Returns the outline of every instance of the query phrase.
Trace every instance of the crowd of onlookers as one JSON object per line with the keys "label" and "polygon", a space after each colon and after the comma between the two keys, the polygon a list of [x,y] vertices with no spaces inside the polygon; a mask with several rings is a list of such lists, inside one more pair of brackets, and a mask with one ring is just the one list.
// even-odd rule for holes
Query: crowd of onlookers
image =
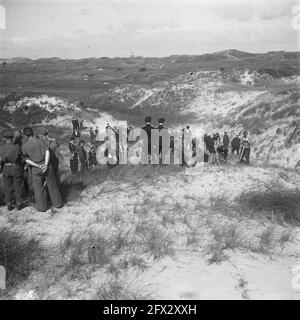
{"label": "crowd of onlookers", "polygon": [[227,162],[229,147],[231,147],[231,154],[236,153],[239,157],[239,161],[242,162],[250,163],[250,152],[251,148],[249,136],[248,132],[244,131],[241,138],[237,135],[230,141],[229,135],[225,131],[222,140],[218,132],[212,135],[205,134],[204,138],[205,146],[205,161],[211,163],[215,163],[220,164],[220,160]]}
{"label": "crowd of onlookers", "polygon": [[[89,127],[90,146],[88,152],[86,143],[81,138],[81,134],[83,127],[83,120],[74,119],[73,124],[73,133],[69,143],[70,157],[70,167],[73,174],[78,172],[80,163],[80,171],[84,171],[97,165],[96,152],[97,147],[103,143],[110,135],[114,135],[116,139],[116,149],[119,148],[118,140],[119,136],[118,128],[110,126],[108,122],[105,128],[105,134],[100,137],[99,133],[99,129],[96,125],[95,130],[93,127]],[[248,132],[244,131],[241,138],[237,135],[231,139],[226,131],[221,139],[219,132],[211,135],[207,134],[204,135],[204,161],[211,164],[215,163],[218,164],[228,161],[228,153],[231,147],[231,153],[239,155],[239,161],[241,162],[250,163],[250,142]],[[152,130],[155,129],[161,130],[166,129],[170,132],[173,131],[165,126],[165,118],[158,118],[158,126],[153,126],[151,117],[146,117],[145,120],[146,124],[139,129],[143,129],[146,134],[148,147],[148,156],[151,156],[151,144],[153,132]],[[190,126],[187,126],[182,129],[182,137],[192,135],[191,132]],[[171,132],[170,137],[170,151],[174,153],[174,138]],[[136,139],[136,147],[138,144],[142,150],[143,144],[142,135]],[[162,136],[159,137],[158,152],[161,157],[162,152]],[[130,125],[127,129],[127,143],[129,135],[133,129]],[[195,138],[192,141],[192,151],[195,155]],[[182,161],[184,162],[184,157],[182,157]]]}

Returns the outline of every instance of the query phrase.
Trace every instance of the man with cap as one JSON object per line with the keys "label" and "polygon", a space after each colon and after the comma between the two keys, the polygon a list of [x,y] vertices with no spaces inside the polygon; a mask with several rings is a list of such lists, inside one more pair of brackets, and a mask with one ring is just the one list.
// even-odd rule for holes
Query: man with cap
{"label": "man with cap", "polygon": [[3,133],[4,143],[0,149],[0,156],[1,166],[3,169],[3,177],[5,193],[5,201],[8,209],[10,212],[13,208],[12,203],[13,190],[15,193],[17,211],[23,209],[22,188],[23,171],[22,160],[22,152],[21,148],[17,145],[13,143],[14,132],[12,130],[8,130]]}
{"label": "man with cap", "polygon": [[48,210],[48,200],[46,187],[47,187],[50,197],[53,206],[57,208],[62,207],[63,203],[61,194],[54,174],[52,165],[50,161],[50,156],[49,145],[42,139],[35,137],[32,128],[27,127],[23,129],[23,134],[28,138],[27,142],[23,146],[23,153],[27,163],[32,167],[32,175],[34,194],[36,206],[37,210],[42,212]]}
{"label": "man with cap", "polygon": [[[146,144],[145,141],[147,138],[148,148],[149,149],[147,151],[143,149],[144,152],[146,152],[148,151],[148,156],[151,156],[151,130],[154,129],[155,129],[151,124],[152,118],[149,116],[145,118],[146,125],[142,127],[143,131],[140,133],[142,134],[141,138],[144,148]],[[148,163],[148,161],[145,162]],[[145,154],[144,157],[145,159]],[[144,164],[144,161],[143,162]]]}
{"label": "man with cap", "polygon": [[60,180],[59,173],[59,149],[60,145],[57,141],[56,139],[52,138],[49,137],[49,133],[47,129],[43,127],[39,127],[37,131],[39,138],[44,140],[48,146],[49,147],[50,155],[50,159],[57,182],[59,185]]}

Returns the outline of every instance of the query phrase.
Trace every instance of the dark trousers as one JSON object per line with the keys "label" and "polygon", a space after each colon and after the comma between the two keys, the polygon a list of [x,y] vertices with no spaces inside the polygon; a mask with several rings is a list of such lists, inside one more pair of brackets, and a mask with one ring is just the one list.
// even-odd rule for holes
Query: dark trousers
{"label": "dark trousers", "polygon": [[72,158],[70,158],[70,165],[71,173],[74,174],[78,173],[78,157],[77,155]]}
{"label": "dark trousers", "polygon": [[250,148],[244,148],[242,151],[241,157],[240,158],[241,163],[245,157],[246,162],[249,163],[250,161]]}
{"label": "dark trousers", "polygon": [[3,172],[3,176],[5,196],[5,200],[6,204],[10,204],[12,202],[13,196],[13,191],[15,194],[16,202],[17,204],[21,204],[23,199],[22,198],[22,185],[23,175],[22,177],[23,170],[21,166],[17,166],[17,165],[10,166],[4,165]]}
{"label": "dark trousers", "polygon": [[229,148],[225,147],[223,149],[224,156],[224,160],[227,160],[228,154],[228,149]]}
{"label": "dark trousers", "polygon": [[52,205],[57,208],[62,207],[63,203],[61,193],[57,183],[53,169],[51,164],[49,164],[47,172],[43,173],[41,169],[34,167],[32,169],[32,174],[34,193],[36,208],[37,210],[42,212],[48,209],[48,192],[49,194]]}
{"label": "dark trousers", "polygon": [[28,168],[24,170],[23,178],[23,190],[25,197],[26,197],[31,200],[32,200],[33,194],[33,187],[32,178],[31,167],[28,167]]}
{"label": "dark trousers", "polygon": [[238,146],[232,146],[231,154],[232,153],[233,155],[236,150],[237,154],[239,154],[240,147]]}
{"label": "dark trousers", "polygon": [[59,159],[57,157],[53,157],[51,160],[51,165],[52,163],[53,170],[57,183],[60,184],[59,168]]}
{"label": "dark trousers", "polygon": [[83,159],[81,161],[80,159],[81,168],[81,172],[86,172],[88,169],[88,165],[87,160]]}

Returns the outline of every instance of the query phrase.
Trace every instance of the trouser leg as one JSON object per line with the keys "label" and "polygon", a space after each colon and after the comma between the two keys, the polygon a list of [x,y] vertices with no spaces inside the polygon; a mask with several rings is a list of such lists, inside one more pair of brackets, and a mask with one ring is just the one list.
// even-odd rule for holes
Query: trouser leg
{"label": "trouser leg", "polygon": [[56,159],[52,160],[53,171],[58,185],[59,184],[60,184],[59,168],[59,161],[56,157]]}
{"label": "trouser leg", "polygon": [[248,164],[250,161],[250,148],[248,148],[244,150],[244,156]]}
{"label": "trouser leg", "polygon": [[42,212],[47,210],[48,206],[47,195],[46,188],[44,188],[44,182],[45,180],[43,175],[41,174],[33,174],[32,177],[34,193],[36,208],[37,210]]}
{"label": "trouser leg", "polygon": [[75,157],[75,159],[71,159],[70,162],[71,173],[74,174],[76,174],[78,171],[78,161]]}
{"label": "trouser leg", "polygon": [[54,207],[58,208],[62,207],[63,203],[61,193],[57,183],[56,178],[51,165],[49,165],[48,171],[46,177],[46,181],[48,189],[48,190],[52,204]]}
{"label": "trouser leg", "polygon": [[4,186],[5,190],[5,200],[6,204],[10,204],[12,200],[13,186],[13,180],[12,176],[3,175]]}
{"label": "trouser leg", "polygon": [[224,147],[224,159],[227,160],[228,153],[228,149],[225,149]]}
{"label": "trouser leg", "polygon": [[22,204],[23,200],[22,193],[22,185],[23,177],[21,176],[17,177],[14,177],[13,180],[13,185],[15,193],[16,201],[17,205],[18,205]]}

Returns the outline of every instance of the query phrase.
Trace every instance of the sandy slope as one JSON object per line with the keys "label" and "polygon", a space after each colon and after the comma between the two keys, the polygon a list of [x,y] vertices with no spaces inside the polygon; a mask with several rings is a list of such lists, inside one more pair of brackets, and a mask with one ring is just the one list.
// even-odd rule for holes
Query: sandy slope
{"label": "sandy slope", "polygon": [[[58,274],[63,262],[56,250],[69,232],[89,232],[93,230],[100,234],[114,236],[117,232],[133,230],[137,225],[146,227],[154,225],[162,228],[172,241],[174,255],[154,259],[148,252],[142,253],[136,243],[124,248],[114,261],[117,267],[121,260],[132,256],[143,257],[148,267],[144,272],[133,267],[120,268],[120,278],[139,285],[151,292],[154,298],[173,299],[300,299],[300,294],[291,288],[292,275],[291,268],[300,262],[300,245],[299,228],[292,228],[294,240],[286,244],[284,248],[275,243],[271,251],[266,254],[260,254],[241,249],[225,250],[229,258],[218,264],[208,264],[207,246],[211,241],[209,229],[221,227],[235,220],[209,210],[211,197],[226,195],[230,200],[246,189],[254,186],[258,188],[263,182],[279,180],[291,188],[299,186],[300,176],[282,169],[263,168],[230,165],[221,167],[198,167],[182,170],[149,166],[143,167],[117,167],[109,172],[104,169],[97,175],[98,184],[91,183],[63,208],[41,214],[30,208],[26,208],[19,212],[8,213],[2,206],[0,218],[1,225],[12,224],[30,234],[38,236],[47,249],[51,249],[48,261],[42,269],[33,273],[22,287],[23,290],[35,290],[40,298],[73,298],[88,299],[94,296],[99,285],[112,276],[106,267],[83,267],[76,277],[66,274],[53,278],[53,271]],[[242,218],[242,222],[249,233],[247,237],[253,238],[258,229],[270,225],[267,221],[262,222]],[[190,224],[196,228],[198,241],[191,245],[187,243]],[[290,228],[276,225],[274,227],[278,233]],[[131,236],[135,239],[137,230]]]}

